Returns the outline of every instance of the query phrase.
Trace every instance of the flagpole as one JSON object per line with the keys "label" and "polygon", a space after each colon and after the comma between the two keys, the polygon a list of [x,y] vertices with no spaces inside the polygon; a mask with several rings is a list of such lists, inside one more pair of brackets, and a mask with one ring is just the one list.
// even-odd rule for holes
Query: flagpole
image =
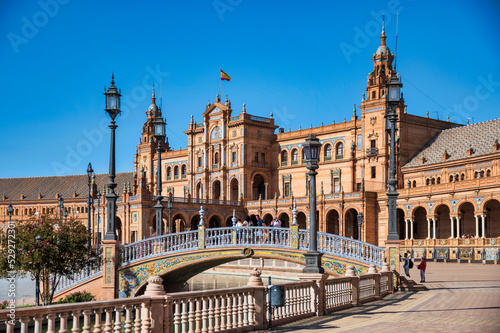
{"label": "flagpole", "polygon": [[[219,81],[219,96],[221,96],[221,86],[222,78],[220,78]],[[220,75],[222,71],[221,68],[220,66],[220,68]]]}

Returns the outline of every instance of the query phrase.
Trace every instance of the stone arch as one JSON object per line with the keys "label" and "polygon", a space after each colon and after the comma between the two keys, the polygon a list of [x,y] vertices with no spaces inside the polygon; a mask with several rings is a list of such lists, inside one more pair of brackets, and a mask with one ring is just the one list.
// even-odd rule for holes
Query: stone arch
{"label": "stone arch", "polygon": [[[406,228],[405,215],[405,211],[403,208],[399,207],[397,207],[397,216],[396,223],[398,235],[400,240],[405,239],[406,235]],[[363,224],[365,223],[364,221]]]}
{"label": "stone arch", "polygon": [[219,179],[215,179],[212,183],[212,199],[217,200],[221,200],[221,186],[222,188],[221,182]]}
{"label": "stone arch", "polygon": [[281,227],[285,228],[289,228],[290,224],[290,218],[288,214],[289,213],[282,212],[278,217],[278,219],[282,222]]}
{"label": "stone arch", "polygon": [[230,217],[229,215],[226,219],[225,223],[225,227],[232,227],[233,225],[232,218],[232,214]]}
{"label": "stone arch", "polygon": [[447,238],[451,236],[451,223],[450,216],[452,209],[445,203],[439,203],[434,209],[436,221],[436,229],[437,231],[436,238]]}
{"label": "stone arch", "polygon": [[297,220],[299,227],[299,229],[307,229],[307,217],[305,213],[303,212],[298,212],[297,216]]}
{"label": "stone arch", "polygon": [[173,214],[171,224],[172,232],[175,233],[186,231],[187,224],[188,218],[183,214],[179,212],[177,212]]}
{"label": "stone arch", "polygon": [[340,222],[339,224],[340,219],[340,215],[338,211],[334,209],[327,211],[326,220],[326,233],[334,234],[339,235],[340,229]]}
{"label": "stone arch", "polygon": [[255,173],[252,178],[252,200],[258,200],[260,195],[260,199],[265,200],[266,198],[266,185],[267,181],[265,175],[264,175],[259,172],[260,173]]}
{"label": "stone arch", "polygon": [[484,204],[484,210],[486,219],[485,222],[485,237],[493,238],[494,237],[500,237],[500,204],[499,200],[493,198],[489,198]]}
{"label": "stone arch", "polygon": [[195,188],[196,188],[195,192],[196,198],[200,198],[199,199],[203,198],[203,183],[202,181],[198,181]]}
{"label": "stone arch", "polygon": [[270,224],[273,219],[273,215],[270,213],[265,213],[262,218],[263,221],[265,222],[266,226],[270,226]]}
{"label": "stone arch", "polygon": [[194,214],[191,218],[190,222],[191,230],[197,230],[199,222],[200,222],[200,218],[199,214]]}
{"label": "stone arch", "polygon": [[345,211],[344,218],[344,235],[345,237],[349,237],[354,239],[358,239],[358,230],[357,219],[358,211],[354,208],[350,208]]}
{"label": "stone arch", "polygon": [[412,209],[412,215],[414,223],[413,224],[413,229],[414,239],[426,239],[428,235],[427,212],[427,211],[426,207],[422,206],[417,206]]}
{"label": "stone arch", "polygon": [[216,214],[215,214],[211,216],[210,217],[208,220],[208,227],[211,228],[217,228],[221,227],[221,224],[223,220],[222,217],[221,217]]}
{"label": "stone arch", "polygon": [[280,162],[282,166],[287,165],[288,163],[288,149],[284,148],[283,147],[280,151]]}
{"label": "stone arch", "polygon": [[233,177],[230,181],[230,200],[233,201],[238,201],[239,197],[239,183],[237,178],[235,177]]}
{"label": "stone arch", "polygon": [[459,217],[460,217],[459,221],[460,228],[459,233],[454,233],[459,237],[463,235],[475,235],[475,211],[476,203],[468,200],[465,200],[458,204],[457,205],[457,212]]}
{"label": "stone arch", "polygon": [[187,174],[187,167],[186,163],[182,163],[181,168],[181,178],[186,178]]}
{"label": "stone arch", "polygon": [[418,208],[421,208],[425,210],[425,215],[426,215],[430,214],[428,209],[427,205],[415,205],[410,208],[410,212],[409,215],[414,218],[415,212]]}

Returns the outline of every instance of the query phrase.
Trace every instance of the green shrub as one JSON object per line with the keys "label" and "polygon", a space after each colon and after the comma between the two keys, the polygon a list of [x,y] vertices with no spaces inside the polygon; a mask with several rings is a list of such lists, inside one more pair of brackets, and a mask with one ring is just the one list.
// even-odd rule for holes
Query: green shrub
{"label": "green shrub", "polygon": [[59,299],[57,302],[58,304],[65,303],[69,303],[86,302],[93,301],[95,300],[95,296],[86,291],[80,291],[65,296],[63,299]]}

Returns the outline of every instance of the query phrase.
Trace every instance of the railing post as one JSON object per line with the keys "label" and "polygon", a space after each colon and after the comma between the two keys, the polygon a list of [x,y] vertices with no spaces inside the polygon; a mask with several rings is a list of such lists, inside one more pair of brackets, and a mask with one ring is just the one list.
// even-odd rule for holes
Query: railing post
{"label": "railing post", "polygon": [[118,265],[118,259],[117,248],[118,240],[102,240],[103,252],[103,270],[102,289],[100,299],[105,300],[114,299],[116,294],[115,286],[117,285],[116,280],[116,268]]}
{"label": "railing post", "polygon": [[150,296],[151,300],[150,311],[150,318],[151,320],[150,325],[151,333],[159,333],[164,332],[164,309],[165,293],[164,288],[162,283],[163,279],[159,276],[150,276],[147,281],[148,285],[144,294],[146,296]]}
{"label": "railing post", "polygon": [[266,321],[265,307],[266,303],[265,294],[266,287],[264,287],[261,277],[260,278],[261,272],[255,268],[250,274],[249,282],[246,284],[254,288],[253,302],[254,308],[253,307],[255,320],[254,323],[254,330],[261,330],[265,329]]}
{"label": "railing post", "polygon": [[400,272],[399,254],[400,250],[400,240],[386,240],[385,244],[386,246],[386,260],[389,264],[389,269],[394,272],[395,272],[393,280],[393,289],[397,289],[398,285],[397,276],[399,276]]}
{"label": "railing post", "polygon": [[200,215],[200,220],[198,226],[198,249],[204,249],[205,247],[205,236],[204,219],[204,215],[205,211],[203,210],[203,206],[201,206],[200,209],[199,213]]}
{"label": "railing post", "polygon": [[354,306],[358,306],[359,304],[359,277],[357,276],[353,266],[348,266],[346,270],[345,276],[347,277],[351,277],[352,300],[353,307]]}
{"label": "railing post", "polygon": [[376,266],[373,264],[371,264],[368,271],[368,274],[373,274],[374,284],[374,296],[376,300],[381,299],[380,292],[380,284],[381,276],[378,272]]}

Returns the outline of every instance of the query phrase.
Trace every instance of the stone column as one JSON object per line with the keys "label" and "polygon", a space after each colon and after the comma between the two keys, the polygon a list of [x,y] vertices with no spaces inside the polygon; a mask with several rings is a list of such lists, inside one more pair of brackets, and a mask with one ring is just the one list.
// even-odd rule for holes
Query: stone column
{"label": "stone column", "polygon": [[428,229],[428,235],[427,239],[430,239],[431,237],[431,219],[427,219]]}
{"label": "stone column", "polygon": [[436,230],[437,232],[436,228],[437,230],[436,223],[436,219],[434,218],[432,219],[433,223],[433,237],[431,238],[436,239]]}
{"label": "stone column", "polygon": [[450,217],[451,225],[451,237],[452,239],[455,238],[454,235],[454,218],[452,217]]}
{"label": "stone column", "polygon": [[481,238],[485,238],[486,237],[485,222],[485,216],[483,215],[481,215],[482,225],[482,234]]}
{"label": "stone column", "polygon": [[477,215],[475,215],[475,222],[476,236],[474,237],[479,238],[479,220],[478,222],[479,216]]}
{"label": "stone column", "polygon": [[408,240],[408,222],[410,221],[406,220],[405,221],[405,240]]}
{"label": "stone column", "polygon": [[414,230],[414,226],[413,223],[414,223],[413,219],[410,219],[410,239],[413,240],[414,238],[414,233],[413,235]]}
{"label": "stone column", "polygon": [[457,225],[457,234],[456,238],[459,239],[460,237],[460,217],[457,217],[456,223]]}

